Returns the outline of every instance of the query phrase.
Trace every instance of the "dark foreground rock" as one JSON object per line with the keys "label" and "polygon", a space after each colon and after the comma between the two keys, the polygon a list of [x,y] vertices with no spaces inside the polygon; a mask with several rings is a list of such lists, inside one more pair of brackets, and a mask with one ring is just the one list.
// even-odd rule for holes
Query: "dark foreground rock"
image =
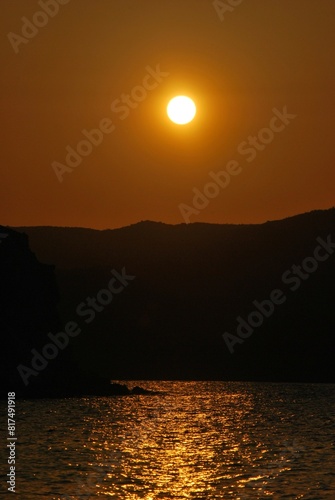
{"label": "dark foreground rock", "polygon": [[[27,236],[0,225],[0,302],[1,306],[0,317],[0,373],[1,379],[0,398],[5,399],[9,392],[15,392],[17,398],[54,398],[92,396],[114,396],[138,394],[149,394],[150,392],[138,387],[133,390],[122,384],[111,384],[109,379],[103,378],[87,373],[77,366],[71,341],[62,349],[56,351],[54,347],[44,350],[50,339],[47,332],[61,331],[63,326],[58,312],[59,294],[54,272],[54,266],[41,263],[30,249]],[[49,360],[43,360],[41,355],[43,352],[48,354]]]}

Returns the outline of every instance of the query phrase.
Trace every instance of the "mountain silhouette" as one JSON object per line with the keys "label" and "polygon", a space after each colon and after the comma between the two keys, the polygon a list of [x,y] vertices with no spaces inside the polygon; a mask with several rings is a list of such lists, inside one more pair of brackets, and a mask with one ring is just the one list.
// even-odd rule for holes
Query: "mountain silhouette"
{"label": "mountain silhouette", "polygon": [[[335,241],[335,208],[255,225],[206,224],[202,223],[171,225],[146,220],[124,228],[103,231],[81,228],[45,227],[24,227],[15,229],[28,235],[31,248],[45,266],[53,266],[60,296],[57,307],[60,325],[51,322],[40,335],[47,339],[48,332],[58,332],[71,320],[80,326],[80,334],[69,341],[73,356],[81,370],[88,370],[100,377],[116,379],[195,379],[318,382],[335,382],[334,353],[334,305],[335,252],[331,244]],[[130,277],[119,290],[108,302],[108,284],[122,274]],[[89,311],[88,300],[98,298],[99,311]],[[29,335],[25,344],[29,348]]]}

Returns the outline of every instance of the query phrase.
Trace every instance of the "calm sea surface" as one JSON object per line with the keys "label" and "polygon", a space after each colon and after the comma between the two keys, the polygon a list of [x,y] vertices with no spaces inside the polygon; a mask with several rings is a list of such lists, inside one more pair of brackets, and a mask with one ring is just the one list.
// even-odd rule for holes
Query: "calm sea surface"
{"label": "calm sea surface", "polygon": [[[127,382],[129,387],[136,385],[155,390],[164,391],[165,395],[25,401],[17,401],[17,491],[21,499],[84,499],[107,498],[118,500],[195,499],[335,499],[335,385],[238,383],[216,382]],[[7,452],[3,443],[1,450],[2,475],[1,480],[1,498],[16,498],[6,491]],[[4,411],[1,429],[6,427]],[[6,407],[1,401],[1,411]]]}

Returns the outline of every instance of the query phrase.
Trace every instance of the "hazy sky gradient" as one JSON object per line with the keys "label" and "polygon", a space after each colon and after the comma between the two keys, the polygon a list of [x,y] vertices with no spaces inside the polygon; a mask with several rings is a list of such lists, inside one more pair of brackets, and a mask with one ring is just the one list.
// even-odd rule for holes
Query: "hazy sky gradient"
{"label": "hazy sky gradient", "polygon": [[[19,45],[16,55],[7,36],[10,31],[21,35],[23,16],[31,20],[41,8],[36,0],[1,0],[1,38],[0,47],[2,60],[1,97],[1,224],[14,226],[37,225],[80,226],[98,228],[115,228],[148,219],[174,224],[184,222],[178,207],[181,203],[192,205],[193,188],[201,189],[210,181],[209,172],[223,170],[229,160],[238,160],[243,170],[190,222],[255,223],[334,205],[334,158],[335,10],[335,0],[245,0],[221,21],[210,0],[70,0],[67,5],[59,5],[59,11],[28,43]],[[76,168],[59,182],[51,165],[53,161],[65,163],[67,145],[74,147],[83,139],[82,130],[96,128],[103,117],[111,120],[116,127]],[[275,108],[282,110],[285,105],[296,117],[250,164],[237,151],[239,144],[269,124]],[[125,119],[111,109],[111,103],[140,84],[147,73],[146,66],[154,68],[159,64],[163,72],[169,73]],[[198,113],[193,123],[182,127],[169,123],[165,110],[168,100],[177,94],[188,94],[198,105]]]}

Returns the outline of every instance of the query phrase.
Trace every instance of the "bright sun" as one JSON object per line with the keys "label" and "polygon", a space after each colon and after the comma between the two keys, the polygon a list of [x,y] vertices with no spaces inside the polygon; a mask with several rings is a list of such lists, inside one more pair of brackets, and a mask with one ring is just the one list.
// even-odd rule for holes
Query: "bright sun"
{"label": "bright sun", "polygon": [[196,113],[196,108],[195,104],[192,99],[186,96],[176,96],[168,102],[167,110],[167,114],[171,121],[177,124],[182,125],[186,124],[193,120]]}

